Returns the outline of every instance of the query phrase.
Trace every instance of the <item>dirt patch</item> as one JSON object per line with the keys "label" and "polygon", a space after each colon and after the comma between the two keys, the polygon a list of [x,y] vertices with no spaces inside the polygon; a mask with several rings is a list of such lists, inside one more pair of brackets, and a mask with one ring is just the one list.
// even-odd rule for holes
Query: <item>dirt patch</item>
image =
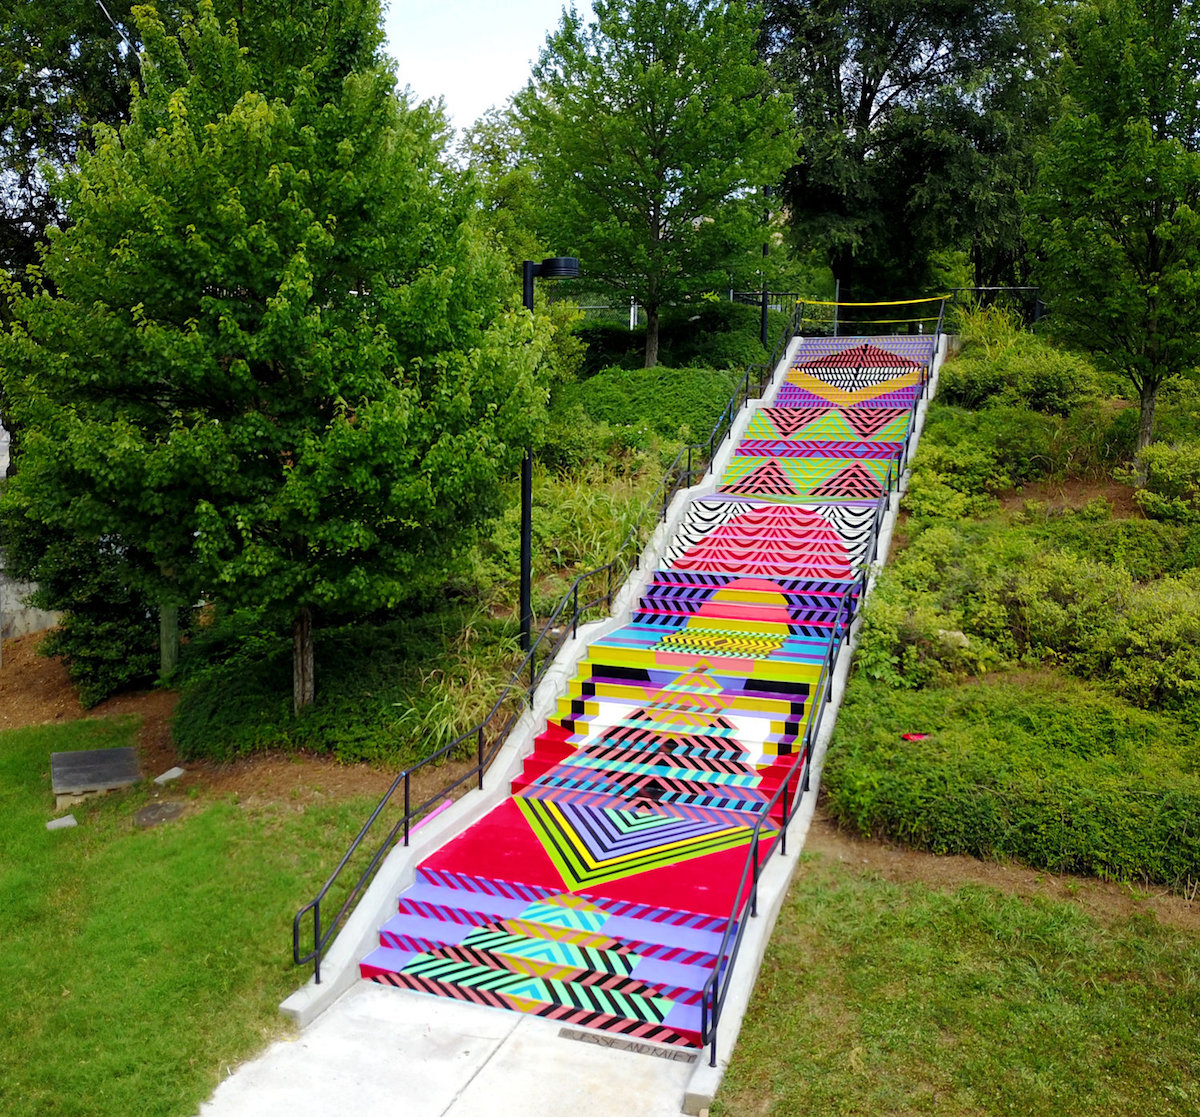
{"label": "dirt patch", "polygon": [[76,689],[60,661],[39,656],[37,648],[44,634],[34,633],[4,641],[0,659],[0,729],[17,728],[29,725],[76,719],[87,714],[80,705]]}
{"label": "dirt patch", "polygon": [[875,874],[895,883],[920,883],[929,887],[948,890],[969,884],[991,887],[1010,895],[1074,902],[1092,917],[1106,921],[1138,915],[1151,916],[1164,925],[1195,931],[1200,930],[1200,900],[1190,899],[1156,886],[1133,886],[1071,876],[1062,876],[1017,865],[981,860],[964,856],[942,856],[857,837],[835,826],[819,807],[805,843],[804,849]]}
{"label": "dirt patch", "polygon": [[[142,719],[137,742],[142,775],[151,779],[175,766],[184,767],[187,775],[163,788],[162,798],[179,793],[231,796],[248,805],[282,803],[299,807],[316,802],[381,796],[396,776],[395,770],[365,765],[346,765],[327,757],[304,754],[267,754],[227,764],[181,760],[172,740],[170,726],[179,692],[159,690],[122,694],[85,711],[61,661],[36,654],[42,633],[5,640],[0,661],[0,730],[87,718],[135,715]],[[412,781],[411,795],[414,806],[428,798],[469,766],[464,762],[424,771]]]}
{"label": "dirt patch", "polygon": [[1105,480],[1074,480],[1033,482],[1000,494],[998,498],[1004,512],[1021,512],[1027,502],[1037,502],[1044,505],[1052,512],[1081,509],[1091,502],[1102,497],[1112,506],[1114,518],[1145,518],[1141,508],[1133,499],[1134,488],[1109,479]]}

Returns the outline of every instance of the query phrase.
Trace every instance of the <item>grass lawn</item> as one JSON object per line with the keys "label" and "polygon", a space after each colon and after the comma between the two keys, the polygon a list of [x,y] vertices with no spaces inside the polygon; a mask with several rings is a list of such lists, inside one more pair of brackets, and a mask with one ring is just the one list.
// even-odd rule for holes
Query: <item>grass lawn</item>
{"label": "grass lawn", "polygon": [[975,883],[933,887],[917,879],[894,884],[870,868],[814,853],[805,855],[776,928],[728,1076],[713,1115],[884,1114],[1156,1115],[1200,1113],[1200,942],[1194,930],[1160,925],[1153,916],[1092,916],[1077,903],[1007,893]]}
{"label": "grass lawn", "polygon": [[152,794],[145,786],[75,808],[78,828],[48,833],[43,825],[50,816],[49,757],[52,751],[133,745],[138,723],[133,717],[3,731],[0,735],[0,984],[0,1112],[9,1117],[60,1115],[193,1115],[227,1069],[285,1030],[276,1006],[305,976],[290,964],[290,921],[295,910],[337,858],[369,809],[367,800],[346,800],[333,805],[258,805],[202,796],[189,800],[183,818],[148,831],[135,828],[131,818]]}

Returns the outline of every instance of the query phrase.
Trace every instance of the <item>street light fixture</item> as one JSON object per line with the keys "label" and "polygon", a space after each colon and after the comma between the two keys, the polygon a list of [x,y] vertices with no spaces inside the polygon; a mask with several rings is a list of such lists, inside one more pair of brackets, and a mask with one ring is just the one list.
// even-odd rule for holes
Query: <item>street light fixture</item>
{"label": "street light fixture", "polygon": [[[528,653],[531,643],[532,607],[531,588],[532,556],[532,453],[527,449],[522,463],[521,492],[520,610],[521,650]],[[523,301],[525,308],[532,313],[534,309],[534,278],[551,279],[576,278],[580,273],[579,259],[574,257],[551,257],[539,263],[527,260],[523,264]]]}

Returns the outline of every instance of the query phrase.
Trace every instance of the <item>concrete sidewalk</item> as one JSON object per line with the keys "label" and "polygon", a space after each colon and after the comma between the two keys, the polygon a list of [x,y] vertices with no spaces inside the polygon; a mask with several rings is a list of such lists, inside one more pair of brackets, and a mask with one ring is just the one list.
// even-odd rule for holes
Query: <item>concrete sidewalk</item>
{"label": "concrete sidewalk", "polygon": [[[507,1012],[360,982],[293,1040],[282,1041],[226,1079],[200,1111],[201,1117],[477,1117],[529,1117],[569,1113],[573,1117],[678,1117],[685,1088],[701,1054],[640,1044],[601,1046],[621,1042],[604,1033],[586,1033],[522,1013]],[[591,1043],[568,1037],[586,1034]]]}

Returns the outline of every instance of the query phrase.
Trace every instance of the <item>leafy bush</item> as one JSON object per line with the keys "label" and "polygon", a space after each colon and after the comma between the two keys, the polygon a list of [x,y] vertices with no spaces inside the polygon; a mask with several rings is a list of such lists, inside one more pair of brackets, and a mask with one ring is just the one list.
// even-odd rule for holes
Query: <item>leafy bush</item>
{"label": "leafy bush", "polygon": [[1131,580],[1125,571],[1067,553],[1051,552],[1032,556],[1026,562],[1006,567],[989,592],[1002,608],[1005,622],[1022,657],[1041,662],[1072,662],[1075,658],[1090,654],[1110,629],[1114,617],[1131,593]]}
{"label": "leafy bush", "polygon": [[1178,577],[1168,577],[1136,590],[1118,611],[1103,639],[1095,640],[1095,650],[1087,658],[1090,667],[1111,677],[1117,692],[1141,707],[1172,710],[1200,722],[1200,570],[1193,569]]}
{"label": "leafy bush", "polygon": [[[935,521],[910,527],[911,540],[882,573],[865,610],[857,667],[870,678],[893,687],[915,689],[941,685],[1012,665],[1057,664],[1085,678],[1107,678],[1114,689],[1140,707],[1174,710],[1188,719],[1200,719],[1200,572],[1193,567],[1200,550],[1200,530],[1145,522],[1095,518],[1100,508],[1023,525],[997,518],[986,521]],[[1181,574],[1139,585],[1122,558],[1141,568],[1137,573],[1159,575],[1166,564]]]}
{"label": "leafy bush", "polygon": [[928,413],[926,427],[920,440],[905,505],[911,515],[927,518],[957,518],[983,514],[995,508],[994,494],[1050,474],[1054,465],[1054,444],[1058,428],[1055,420],[1027,409],[1007,406],[972,412],[934,402]]}
{"label": "leafy bush", "polygon": [[1018,315],[998,307],[967,313],[962,331],[963,348],[960,354],[942,368],[939,378],[939,395],[947,402],[975,409],[994,404],[1025,407],[1040,412],[1063,416],[1098,393],[1097,371],[1084,357],[1063,350],[1022,329]]}
{"label": "leafy bush", "polygon": [[[822,780],[829,809],[835,820],[872,837],[895,839],[933,852],[1016,859],[1044,869],[1183,886],[1200,878],[1200,743],[1173,718],[1136,711],[1094,688],[1055,676],[1023,687],[1005,681],[906,693],[858,677],[847,692]],[[913,730],[930,734],[925,740],[905,742],[900,735]]]}
{"label": "leafy bush", "polygon": [[1134,497],[1149,517],[1166,521],[1187,524],[1200,523],[1200,441],[1188,443],[1153,443],[1142,450],[1131,473],[1143,473],[1145,478],[1143,485]]}
{"label": "leafy bush", "polygon": [[708,368],[677,369],[661,365],[653,369],[625,369],[615,366],[607,368],[564,393],[563,407],[580,406],[592,420],[604,423],[614,432],[624,429],[628,432],[630,447],[645,448],[653,435],[684,441],[693,441],[706,437],[734,393],[741,377],[728,371]]}
{"label": "leafy bush", "polygon": [[1200,371],[1187,376],[1181,375],[1170,377],[1161,385],[1157,397],[1155,415],[1155,440],[1169,443],[1195,441],[1200,437]]}
{"label": "leafy bush", "polygon": [[[45,656],[62,656],[70,678],[78,686],[80,702],[88,708],[123,690],[148,686],[155,680],[159,666],[157,607],[132,583],[121,546],[82,539],[11,513],[3,524],[6,560],[10,574],[38,583],[29,603],[36,607],[61,612],[60,625],[43,639],[38,650]],[[180,620],[186,632],[186,617]]]}
{"label": "leafy bush", "polygon": [[317,702],[299,717],[292,717],[290,698],[290,646],[285,634],[262,625],[259,618],[247,611],[221,617],[195,637],[180,663],[184,682],[173,725],[174,738],[183,758],[206,757],[223,761],[266,749],[325,751],[343,760],[410,763],[433,752],[480,719],[515,665],[514,627],[489,620],[461,604],[417,615],[320,629],[316,642]]}
{"label": "leafy bush", "polygon": [[[693,304],[665,309],[660,320],[659,361],[677,368],[692,366],[732,369],[740,373],[747,365],[762,365],[770,355],[761,346],[761,309],[722,300],[704,299]],[[645,327],[631,331],[624,327],[602,322],[590,322],[578,326],[578,335],[588,344],[582,376],[586,378],[607,367],[641,368],[644,359]],[[772,347],[782,335],[791,313],[768,311],[768,334]]]}
{"label": "leafy bush", "polygon": [[1184,526],[1137,518],[1118,519],[1067,510],[1052,514],[1039,507],[1033,514],[1026,517],[1036,538],[1048,549],[1062,549],[1101,564],[1123,568],[1136,582],[1144,582],[1170,574],[1176,574],[1200,565],[1200,525]]}

